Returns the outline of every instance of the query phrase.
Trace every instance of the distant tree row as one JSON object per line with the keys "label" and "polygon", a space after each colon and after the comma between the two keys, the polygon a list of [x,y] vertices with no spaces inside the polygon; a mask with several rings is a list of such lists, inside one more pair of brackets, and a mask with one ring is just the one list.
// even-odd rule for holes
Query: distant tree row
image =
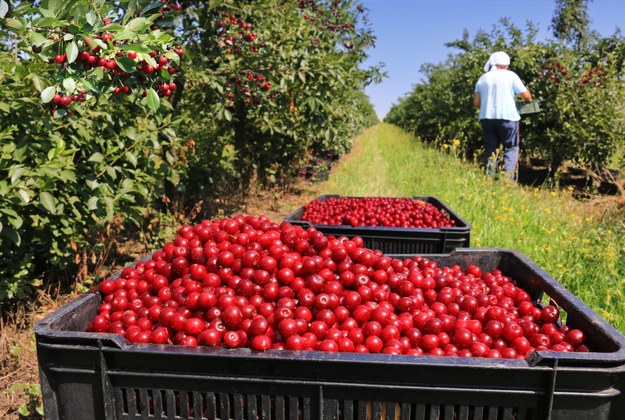
{"label": "distant tree row", "polygon": [[540,105],[542,112],[521,119],[521,153],[525,156],[546,158],[550,164],[552,176],[556,174],[565,162],[573,162],[595,171],[610,165],[622,165],[622,154],[625,149],[625,127],[623,70],[625,61],[625,40],[618,30],[613,36],[603,37],[589,29],[589,20],[586,0],[558,0],[552,24],[554,40],[537,41],[537,27],[530,23],[522,30],[503,18],[490,32],[480,30],[472,39],[466,30],[462,38],[446,45],[454,50],[443,63],[426,65],[421,70],[425,77],[391,109],[385,120],[399,126],[440,147],[460,141],[460,148],[464,157],[470,160],[476,159],[482,148],[481,133],[476,112],[471,103],[475,83],[483,71],[483,66],[491,53],[498,50],[506,51],[511,57],[511,69],[519,75]]}

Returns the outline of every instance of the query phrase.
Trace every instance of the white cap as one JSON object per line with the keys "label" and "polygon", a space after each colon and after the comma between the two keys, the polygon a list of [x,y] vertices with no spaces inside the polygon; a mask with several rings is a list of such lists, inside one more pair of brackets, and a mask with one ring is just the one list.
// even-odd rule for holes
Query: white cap
{"label": "white cap", "polygon": [[494,66],[499,65],[510,65],[510,58],[506,52],[499,51],[492,54],[489,58],[484,67],[484,71],[487,72],[491,70]]}

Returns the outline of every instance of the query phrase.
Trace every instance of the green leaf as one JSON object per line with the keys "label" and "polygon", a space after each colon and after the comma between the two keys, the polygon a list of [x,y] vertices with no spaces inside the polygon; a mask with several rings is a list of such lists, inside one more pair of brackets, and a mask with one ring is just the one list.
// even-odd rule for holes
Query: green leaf
{"label": "green leaf", "polygon": [[177,63],[180,61],[180,56],[178,56],[178,54],[172,51],[168,51],[163,55],[171,61],[173,61]]}
{"label": "green leaf", "polygon": [[88,210],[97,210],[98,206],[97,205],[99,200],[97,196],[93,196],[88,200],[87,205]]}
{"label": "green leaf", "polygon": [[138,53],[147,54],[151,53],[151,49],[140,44],[125,44],[127,45],[120,46],[120,50],[123,51],[134,51]]}
{"label": "green leaf", "polygon": [[221,120],[224,119],[224,114],[225,108],[224,108],[221,106],[217,106],[215,112],[216,116],[217,114],[217,119]]}
{"label": "green leaf", "polygon": [[142,9],[142,14],[144,14],[149,11],[157,9],[161,7],[162,7],[162,3],[161,3],[157,1],[153,1],[147,5]]}
{"label": "green leaf", "polygon": [[71,94],[75,89],[76,87],[76,83],[74,79],[72,78],[67,78],[63,80],[63,86],[67,94]]}
{"label": "green leaf", "polygon": [[104,77],[104,73],[101,67],[96,67],[93,71],[93,78],[98,81],[101,81]]}
{"label": "green leaf", "polygon": [[[119,32],[123,30],[124,30],[124,26],[121,25],[116,23],[112,23],[105,26],[106,30],[110,32]],[[115,35],[115,39],[118,39],[117,35]]]}
{"label": "green leaf", "polygon": [[44,18],[35,19],[33,23],[34,24],[39,27],[45,28],[46,27],[54,27],[59,25],[59,20],[55,17],[42,17]]}
{"label": "green leaf", "polygon": [[23,25],[21,21],[17,19],[11,18],[6,18],[5,21],[4,20],[6,26],[12,29],[19,30],[23,28]]}
{"label": "green leaf", "polygon": [[9,104],[5,102],[0,102],[0,111],[1,111],[5,113],[9,113],[10,111],[10,104]]}
{"label": "green leaf", "polygon": [[97,38],[92,38],[90,41],[90,46],[92,49],[96,47],[97,46],[104,50],[106,50],[109,48],[108,47],[107,43]]}
{"label": "green leaf", "polygon": [[167,162],[171,165],[173,165],[175,161],[174,157],[168,150],[165,155]]}
{"label": "green leaf", "polygon": [[10,189],[8,182],[4,181],[6,180],[1,180],[3,181],[0,181],[0,196],[5,196],[9,193]]}
{"label": "green leaf", "polygon": [[41,92],[43,89],[43,85],[41,80],[37,75],[33,75],[32,78],[33,85],[34,85],[37,90],[37,91]]}
{"label": "green leaf", "polygon": [[76,182],[76,173],[70,170],[64,170],[60,172],[59,180],[60,179],[64,181],[75,182]]}
{"label": "green leaf", "polygon": [[230,110],[226,109],[224,109],[224,117],[227,121],[231,121],[232,119],[232,114]]}
{"label": "green leaf", "polygon": [[56,201],[53,196],[49,193],[45,191],[41,191],[43,192],[40,192],[39,200],[43,207],[48,211],[53,214],[56,214]]}
{"label": "green leaf", "polygon": [[171,18],[161,18],[163,19],[159,19],[159,25],[163,27],[170,27],[174,25],[174,20]]}
{"label": "green leaf", "polygon": [[47,6],[48,9],[54,16],[61,17],[61,12],[63,11],[64,7],[64,0],[49,0]]}
{"label": "green leaf", "polygon": [[4,235],[12,241],[16,246],[20,246],[21,244],[21,237],[17,231],[11,228],[3,230]]}
{"label": "green leaf", "polygon": [[97,14],[92,10],[88,11],[85,16],[87,22],[92,26],[94,26],[97,21]]}
{"label": "green leaf", "polygon": [[143,32],[150,26],[150,22],[147,19],[140,17],[133,19],[127,23],[126,28],[131,31],[136,32]]}
{"label": "green leaf", "polygon": [[10,178],[12,186],[13,184],[14,186],[27,169],[25,167],[21,166],[16,166],[18,167],[13,167],[15,168]]}
{"label": "green leaf", "polygon": [[148,107],[154,112],[158,111],[160,104],[160,99],[156,91],[152,88],[150,88],[147,92],[147,96],[146,98]]}
{"label": "green leaf", "polygon": [[133,167],[136,167],[138,163],[137,157],[131,152],[129,151],[125,153],[126,158]]}
{"label": "green leaf", "polygon": [[98,152],[96,152],[92,154],[88,160],[90,162],[96,162],[98,163],[103,161],[104,160],[104,156],[100,153]]}
{"label": "green leaf", "polygon": [[8,216],[9,222],[9,224],[14,227],[12,228],[18,229],[22,226],[23,222],[23,219],[13,210],[9,208],[0,208],[0,211]]}
{"label": "green leaf", "polygon": [[157,65],[156,60],[149,55],[149,53],[143,53],[139,55],[138,54],[138,59],[145,61],[147,64],[155,67]]}
{"label": "green leaf", "polygon": [[78,125],[76,128],[77,132],[83,139],[88,140],[92,139],[94,134],[94,133],[86,128],[82,125]]}
{"label": "green leaf", "polygon": [[18,191],[18,193],[26,205],[27,204],[30,202],[30,194],[25,190],[20,188]]}
{"label": "green leaf", "polygon": [[134,32],[127,30],[123,30],[115,35],[115,39],[116,41],[120,41],[133,40],[137,38],[137,34]]}
{"label": "green leaf", "polygon": [[56,87],[54,86],[50,86],[41,91],[41,99],[42,103],[47,103],[51,102],[56,92]]}
{"label": "green leaf", "polygon": [[107,217],[112,217],[114,213],[114,203],[112,198],[110,197],[104,197],[103,200],[105,204],[106,208]]}
{"label": "green leaf", "polygon": [[129,139],[132,140],[136,140],[137,138],[137,132],[136,128],[131,126],[127,128],[125,136]]}
{"label": "green leaf", "polygon": [[127,9],[126,13],[123,18],[122,21],[124,24],[132,17],[136,15],[137,8],[138,4],[138,0],[130,0]]}
{"label": "green leaf", "polygon": [[66,45],[66,54],[68,63],[72,63],[77,59],[79,51],[77,44],[73,41]]}
{"label": "green leaf", "polygon": [[10,142],[12,143],[7,143],[2,146],[2,153],[7,154],[11,154],[16,150],[16,146],[15,143],[14,143]]}
{"label": "green leaf", "polygon": [[47,39],[42,33],[33,31],[30,35],[30,41],[32,45],[40,45],[47,41]]}
{"label": "green leaf", "polygon": [[89,80],[84,78],[81,78],[79,79],[82,84],[87,90],[94,91],[96,90],[92,83]]}
{"label": "green leaf", "polygon": [[131,73],[135,71],[135,66],[136,64],[134,60],[130,58],[126,57],[116,57],[115,60],[117,64],[123,71],[127,73]]}
{"label": "green leaf", "polygon": [[0,2],[0,18],[4,18],[8,12],[9,9],[8,4],[6,1],[2,0]]}
{"label": "green leaf", "polygon": [[39,10],[41,12],[42,16],[47,17],[55,17],[53,13],[48,10],[48,9],[44,7],[40,7]]}
{"label": "green leaf", "polygon": [[94,189],[98,188],[99,184],[99,183],[97,180],[93,179],[92,180],[88,179],[86,181],[87,186],[93,190]]}
{"label": "green leaf", "polygon": [[107,174],[114,180],[117,178],[117,173],[116,168],[111,166],[107,166],[106,169]]}

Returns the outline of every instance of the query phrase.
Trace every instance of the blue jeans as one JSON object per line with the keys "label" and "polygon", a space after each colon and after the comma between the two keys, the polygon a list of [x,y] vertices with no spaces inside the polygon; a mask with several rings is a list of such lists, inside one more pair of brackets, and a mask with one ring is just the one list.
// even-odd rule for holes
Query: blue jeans
{"label": "blue jeans", "polygon": [[479,121],[481,122],[483,133],[483,138],[485,149],[483,157],[483,163],[488,175],[497,171],[496,149],[502,144],[504,151],[504,159],[503,172],[514,173],[519,155],[519,121],[514,121],[495,119],[483,119]]}

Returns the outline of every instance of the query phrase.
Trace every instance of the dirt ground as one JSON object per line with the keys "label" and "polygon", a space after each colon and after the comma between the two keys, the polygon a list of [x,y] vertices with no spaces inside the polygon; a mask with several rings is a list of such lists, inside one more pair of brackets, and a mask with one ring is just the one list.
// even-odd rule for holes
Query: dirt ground
{"label": "dirt ground", "polygon": [[[38,384],[38,366],[36,354],[34,335],[32,328],[36,322],[71,300],[75,296],[69,295],[52,295],[42,291],[33,303],[28,306],[22,306],[5,320],[0,319],[0,384],[2,384],[2,390],[0,394],[0,418],[5,419],[31,418],[35,419],[42,418],[37,413],[37,407],[40,403],[38,391],[32,386]],[[20,416],[19,411],[32,414],[28,416]]]}

